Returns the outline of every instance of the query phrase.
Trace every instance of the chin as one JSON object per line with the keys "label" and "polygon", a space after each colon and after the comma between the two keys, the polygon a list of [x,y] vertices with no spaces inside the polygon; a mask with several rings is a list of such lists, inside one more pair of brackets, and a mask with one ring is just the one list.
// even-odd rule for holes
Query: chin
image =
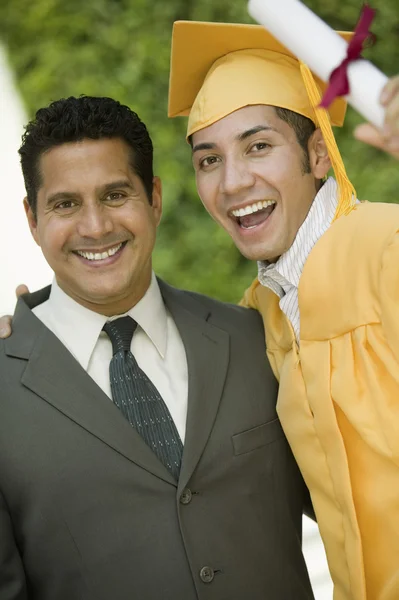
{"label": "chin", "polygon": [[247,259],[253,261],[259,261],[268,260],[265,256],[265,251],[261,249],[257,248],[253,248],[243,247],[237,246],[237,248],[242,255]]}
{"label": "chin", "polygon": [[255,256],[254,260],[261,262],[268,262],[272,263],[277,261],[278,259],[285,251],[283,248],[275,246],[277,247],[269,248],[271,247],[259,249],[254,251],[253,255]]}
{"label": "chin", "polygon": [[100,301],[103,301],[107,303],[111,303],[117,301],[118,301],[126,295],[126,289],[121,287],[117,289],[115,286],[110,288],[106,287],[96,290],[92,293],[92,297]]}
{"label": "chin", "polygon": [[112,302],[113,299],[117,299],[123,294],[124,290],[119,284],[118,286],[112,285],[108,285],[94,286],[89,288],[81,289],[79,295],[87,301],[92,303],[105,302]]}

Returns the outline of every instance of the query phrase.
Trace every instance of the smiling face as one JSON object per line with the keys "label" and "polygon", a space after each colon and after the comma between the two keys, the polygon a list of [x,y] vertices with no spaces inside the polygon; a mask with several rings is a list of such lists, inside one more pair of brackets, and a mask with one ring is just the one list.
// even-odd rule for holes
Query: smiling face
{"label": "smiling face", "polygon": [[141,180],[135,173],[131,164],[130,148],[121,139],[101,139],[61,144],[46,152],[40,159],[41,184],[37,197],[37,213],[36,218],[25,199],[25,207],[31,232],[56,276],[57,282],[64,292],[87,308],[105,315],[116,315],[127,311],[143,297],[150,283],[152,266],[151,257],[155,241],[157,227],[161,217],[161,185],[159,179],[155,177],[151,205]]}
{"label": "smiling face", "polygon": [[277,116],[276,110],[272,106],[257,105],[242,108],[192,135],[193,157],[198,193],[207,211],[228,233],[241,253],[249,259],[274,261],[291,246],[298,230],[304,221],[318,189],[319,182],[328,172],[330,164],[326,147],[318,129],[312,135],[308,144],[310,172],[304,169],[304,153],[291,126]]}

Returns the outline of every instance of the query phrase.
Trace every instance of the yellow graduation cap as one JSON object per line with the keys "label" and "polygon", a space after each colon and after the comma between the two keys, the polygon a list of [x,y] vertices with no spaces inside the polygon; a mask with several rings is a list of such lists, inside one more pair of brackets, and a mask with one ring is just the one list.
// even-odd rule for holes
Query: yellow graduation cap
{"label": "yellow graduation cap", "polygon": [[[173,30],[168,113],[169,117],[188,116],[187,137],[245,106],[260,104],[275,106],[291,110],[309,118],[321,129],[340,191],[339,201],[335,218],[351,211],[357,194],[348,178],[330,125],[342,126],[346,110],[346,103],[343,98],[336,99],[327,110],[318,106],[326,85],[262,26],[188,21],[176,21]],[[342,37],[349,41],[352,34],[348,32],[341,32]]]}

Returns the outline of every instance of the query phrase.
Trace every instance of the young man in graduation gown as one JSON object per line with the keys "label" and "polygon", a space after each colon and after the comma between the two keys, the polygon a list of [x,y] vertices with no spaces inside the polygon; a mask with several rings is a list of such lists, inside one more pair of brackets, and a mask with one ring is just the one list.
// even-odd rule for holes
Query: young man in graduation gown
{"label": "young man in graduation gown", "polygon": [[[318,107],[323,86],[311,71],[261,27],[235,24],[177,22],[173,33],[169,116],[188,115],[187,137],[191,145],[199,195],[210,214],[230,235],[243,255],[258,262],[258,276],[246,293],[243,303],[260,311],[265,325],[268,356],[280,383],[278,413],[312,497],[335,588],[334,600],[398,600],[399,592],[399,206],[359,202],[346,172],[330,126],[344,123],[345,101],[337,99],[328,112]],[[332,166],[334,177],[325,178]]]}

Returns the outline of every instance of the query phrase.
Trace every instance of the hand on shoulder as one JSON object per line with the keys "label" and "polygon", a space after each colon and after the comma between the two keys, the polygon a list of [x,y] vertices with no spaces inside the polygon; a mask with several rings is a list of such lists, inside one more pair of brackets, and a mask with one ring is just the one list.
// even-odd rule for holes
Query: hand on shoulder
{"label": "hand on shoulder", "polygon": [[[2,339],[6,338],[10,336],[12,332],[12,315],[5,315],[0,317],[0,338]],[[23,294],[30,292],[27,286],[21,283],[16,289],[16,296],[17,298]]]}

